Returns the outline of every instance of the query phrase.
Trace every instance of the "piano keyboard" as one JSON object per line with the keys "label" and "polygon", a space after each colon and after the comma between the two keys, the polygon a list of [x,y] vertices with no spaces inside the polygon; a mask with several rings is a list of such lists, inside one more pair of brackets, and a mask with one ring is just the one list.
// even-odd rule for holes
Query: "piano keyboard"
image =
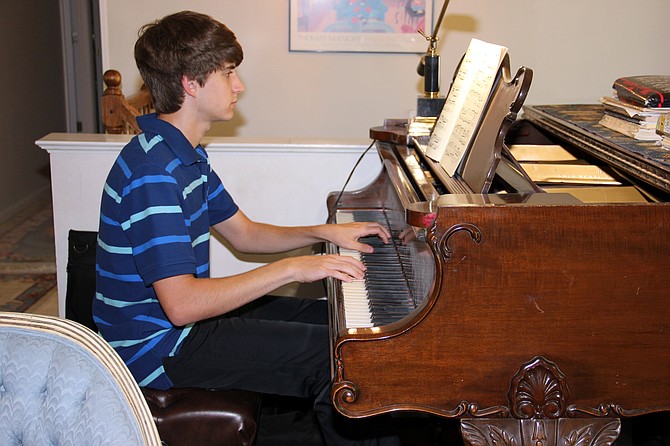
{"label": "piano keyboard", "polygon": [[360,242],[372,245],[375,251],[371,254],[339,248],[340,255],[353,257],[361,261],[367,268],[365,278],[348,283],[342,281],[342,296],[346,328],[360,328],[384,325],[400,319],[410,313],[416,306],[411,289],[413,274],[408,270],[409,250],[398,238],[398,232],[393,223],[388,221],[385,213],[380,210],[337,210],[335,221],[339,224],[357,221],[377,221],[390,228],[393,238],[385,245],[377,236],[361,238]]}

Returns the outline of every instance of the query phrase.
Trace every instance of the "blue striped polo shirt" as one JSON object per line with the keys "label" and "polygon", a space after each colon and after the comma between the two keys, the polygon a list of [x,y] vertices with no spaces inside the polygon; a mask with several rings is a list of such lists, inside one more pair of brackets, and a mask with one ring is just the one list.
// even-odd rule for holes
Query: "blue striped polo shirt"
{"label": "blue striped polo shirt", "polygon": [[151,114],[139,117],[138,123],[142,131],[123,148],[108,175],[102,195],[96,262],[96,294],[93,306],[94,319],[102,336],[111,344],[128,366],[140,386],[164,389],[173,386],[163,368],[162,359],[175,354],[193,325],[178,327],[171,324],[160,306],[152,285],[157,280],[177,275],[190,274],[200,278],[209,277],[209,252],[210,226],[230,218],[239,209],[211,167],[207,153],[201,145],[194,149],[177,128]]}

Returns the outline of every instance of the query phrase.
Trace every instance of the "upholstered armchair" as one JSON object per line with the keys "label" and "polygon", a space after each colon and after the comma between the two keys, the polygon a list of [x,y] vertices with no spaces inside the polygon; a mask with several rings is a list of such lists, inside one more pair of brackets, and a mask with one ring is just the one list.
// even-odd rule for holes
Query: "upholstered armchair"
{"label": "upholstered armchair", "polygon": [[0,445],[28,444],[33,445],[111,445],[128,446],[137,445],[158,446],[161,441],[147,404],[138,386],[125,365],[110,346],[89,329],[73,321],[54,317],[17,313],[0,313]]}

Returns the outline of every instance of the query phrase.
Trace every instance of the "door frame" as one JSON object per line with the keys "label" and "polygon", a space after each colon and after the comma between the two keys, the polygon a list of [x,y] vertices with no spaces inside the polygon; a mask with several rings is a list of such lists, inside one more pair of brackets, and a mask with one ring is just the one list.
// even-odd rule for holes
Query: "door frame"
{"label": "door frame", "polygon": [[72,133],[100,133],[102,128],[101,115],[101,98],[104,86],[102,80],[102,35],[101,4],[104,0],[59,0],[61,16],[63,57],[65,86],[65,101],[67,132]]}

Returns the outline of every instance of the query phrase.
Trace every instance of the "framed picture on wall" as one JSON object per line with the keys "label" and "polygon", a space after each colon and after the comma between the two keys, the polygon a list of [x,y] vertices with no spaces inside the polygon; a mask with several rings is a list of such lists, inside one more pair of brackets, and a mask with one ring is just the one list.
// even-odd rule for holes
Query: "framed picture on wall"
{"label": "framed picture on wall", "polygon": [[290,26],[289,47],[290,51],[347,52],[424,53],[429,43],[417,30],[421,29],[429,36],[432,32],[434,0],[290,0]]}

